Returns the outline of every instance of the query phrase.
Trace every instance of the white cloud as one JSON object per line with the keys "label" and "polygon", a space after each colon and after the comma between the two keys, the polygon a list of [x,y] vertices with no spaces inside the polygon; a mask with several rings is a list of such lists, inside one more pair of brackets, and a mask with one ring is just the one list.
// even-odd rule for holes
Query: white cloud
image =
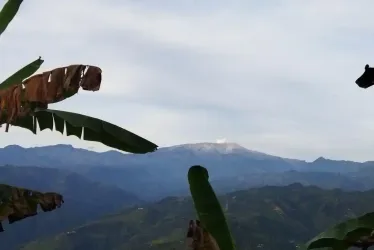
{"label": "white cloud", "polygon": [[226,138],[221,138],[223,139],[216,139],[216,143],[223,144],[221,143],[226,143],[227,142]]}
{"label": "white cloud", "polygon": [[[66,1],[37,0],[24,2],[19,15],[0,39],[0,76],[5,77],[40,55],[46,60],[41,71],[62,65],[81,63],[97,65],[103,69],[102,89],[96,93],[83,93],[55,107],[85,113],[107,119],[151,140],[160,145],[166,145],[202,141],[213,141],[222,134],[248,148],[282,156],[312,159],[322,155],[327,157],[363,160],[373,159],[374,143],[374,95],[370,89],[365,91],[355,86],[354,81],[363,71],[364,65],[371,62],[374,52],[370,30],[374,29],[371,10],[374,6],[374,2],[368,0],[357,3],[350,1],[303,1],[289,0],[280,2],[238,1],[188,1],[184,2],[167,0],[153,1],[100,1],[96,0]],[[93,143],[83,142],[48,132],[36,137],[12,128],[12,133],[0,133],[0,146],[15,143],[23,145],[62,143],[70,143],[84,147],[91,147]],[[95,148],[104,148],[95,144]]]}

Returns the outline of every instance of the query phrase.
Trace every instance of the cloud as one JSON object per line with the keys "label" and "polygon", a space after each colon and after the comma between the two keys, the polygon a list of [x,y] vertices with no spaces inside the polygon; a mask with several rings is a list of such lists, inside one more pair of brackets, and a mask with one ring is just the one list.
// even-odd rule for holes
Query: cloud
{"label": "cloud", "polygon": [[227,142],[226,138],[221,138],[223,139],[216,139],[216,143],[223,144],[221,143],[226,143]]}
{"label": "cloud", "polygon": [[[364,65],[371,62],[374,53],[373,36],[369,31],[374,29],[371,10],[374,6],[374,2],[366,0],[359,5],[351,1],[298,1],[294,0],[261,2],[244,0],[230,1],[217,0],[180,2],[168,0],[152,1],[85,0],[79,1],[66,0],[62,2],[41,0],[34,2],[24,2],[20,13],[0,40],[0,76],[4,78],[22,66],[41,55],[46,60],[41,71],[64,65],[83,63],[98,65],[104,70],[102,89],[95,93],[83,93],[52,107],[88,114],[105,119],[122,126],[162,146],[192,142],[213,141],[222,134],[251,149],[273,154],[310,160],[322,155],[332,158],[363,160],[371,160],[374,147],[374,101],[372,91],[359,89],[353,82],[363,71]],[[9,144],[31,145],[40,144],[71,143],[80,147],[94,147],[101,150],[108,149],[100,145],[63,137],[57,133],[43,132],[41,136],[35,137],[27,131],[12,128],[10,133],[0,133],[0,147]]]}

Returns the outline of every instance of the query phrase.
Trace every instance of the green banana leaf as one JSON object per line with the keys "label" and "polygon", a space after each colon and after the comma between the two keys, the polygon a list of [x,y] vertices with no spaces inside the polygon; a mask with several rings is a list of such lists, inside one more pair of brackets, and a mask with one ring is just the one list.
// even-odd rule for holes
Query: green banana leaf
{"label": "green banana leaf", "polygon": [[370,245],[374,245],[374,238],[370,237],[374,229],[374,212],[371,212],[357,218],[351,219],[336,225],[328,230],[320,234],[308,242],[305,247],[306,249],[329,248],[336,250],[343,250],[347,249],[352,246],[361,247],[366,244]]}
{"label": "green banana leaf", "polygon": [[16,120],[11,125],[17,126],[28,129],[36,135],[36,126],[38,122],[41,131],[45,129],[53,130],[53,124],[55,124],[55,129],[63,134],[65,126],[66,128],[66,132],[68,136],[73,135],[81,139],[83,133],[83,140],[99,142],[110,147],[127,152],[141,154],[155,151],[159,147],[155,144],[147,140],[120,127],[102,120],[88,116],[70,112],[48,109],[36,109],[33,115],[23,117]]}
{"label": "green banana leaf", "polygon": [[5,31],[9,24],[13,19],[17,13],[23,1],[21,0],[8,0],[3,7],[0,12],[0,36]]}
{"label": "green banana leaf", "polygon": [[13,85],[21,83],[23,80],[29,77],[35,73],[40,67],[44,60],[42,60],[40,56],[38,59],[32,62],[25,66],[9,77],[4,81],[0,84],[0,90],[6,89],[12,86]]}
{"label": "green banana leaf", "polygon": [[10,224],[11,224],[29,217],[37,215],[38,205],[45,212],[53,210],[61,206],[64,201],[62,195],[55,193],[43,193],[27,189],[6,185],[0,183],[0,232],[4,231],[2,226],[2,222],[7,218]]}
{"label": "green banana leaf", "polygon": [[188,172],[188,179],[190,187],[190,190],[198,216],[198,217],[202,224],[207,230],[216,240],[221,250],[235,250],[235,245],[229,229],[221,206],[216,196],[214,191],[209,182],[209,175],[207,169],[201,166],[192,166]]}

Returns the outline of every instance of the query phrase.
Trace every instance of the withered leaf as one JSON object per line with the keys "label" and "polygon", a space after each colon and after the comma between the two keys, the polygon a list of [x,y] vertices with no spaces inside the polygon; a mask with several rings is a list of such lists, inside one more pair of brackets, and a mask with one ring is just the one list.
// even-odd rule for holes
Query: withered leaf
{"label": "withered leaf", "polygon": [[0,232],[4,231],[3,230],[2,223],[7,218],[10,224],[23,219],[33,216],[37,215],[38,204],[44,212],[51,211],[61,206],[64,201],[62,195],[55,193],[50,192],[48,193],[42,193],[37,191],[1,184],[0,185]]}
{"label": "withered leaf", "polygon": [[187,249],[190,250],[220,250],[220,249],[216,241],[212,235],[202,226],[199,220],[190,220],[188,228],[186,237],[186,241]]}
{"label": "withered leaf", "polygon": [[[96,91],[100,89],[102,72],[100,68],[95,66],[77,64],[79,65],[70,65],[66,67],[62,67],[58,68],[38,74],[32,76],[22,82],[5,89],[0,90],[0,120],[9,124],[17,118],[28,114],[32,112],[32,108],[48,108],[48,104],[59,102],[76,94],[81,86],[83,90]],[[1,116],[6,116],[6,118],[1,119]]]}

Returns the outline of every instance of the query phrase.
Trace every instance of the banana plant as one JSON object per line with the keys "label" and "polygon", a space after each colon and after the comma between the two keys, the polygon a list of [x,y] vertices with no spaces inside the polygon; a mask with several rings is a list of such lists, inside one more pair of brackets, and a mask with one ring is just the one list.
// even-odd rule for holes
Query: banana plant
{"label": "banana plant", "polygon": [[[336,225],[307,242],[305,246],[306,249],[328,248],[336,250],[344,250],[348,249],[352,247],[357,247],[363,249],[367,249],[372,246],[374,246],[374,211],[363,215],[359,217],[351,219]],[[366,89],[374,85],[374,68],[370,68],[368,64],[366,64],[364,73],[354,82],[361,88]]]}
{"label": "banana plant", "polygon": [[370,87],[374,85],[374,68],[369,68],[371,67],[367,64],[364,69],[365,69],[363,74],[355,81],[358,86],[365,89]]}
{"label": "banana plant", "polygon": [[308,242],[304,247],[308,250],[313,249],[324,248],[328,248],[336,250],[345,250],[351,247],[357,247],[363,249],[367,249],[374,245],[374,212],[371,212],[356,218],[350,219],[335,226],[320,234]]}
{"label": "banana plant", "polygon": [[37,215],[38,206],[44,212],[48,212],[60,207],[64,201],[62,195],[55,193],[42,193],[37,191],[0,184],[0,232],[4,231],[2,223],[7,218],[10,224],[29,217]]}
{"label": "banana plant", "polygon": [[[204,240],[195,240],[195,245],[201,246],[205,242],[205,246],[209,245],[212,247],[201,248],[194,248],[197,249],[206,249],[229,250],[235,250],[235,245],[222,208],[216,196],[214,191],[209,182],[209,175],[207,169],[201,166],[196,165],[191,167],[188,172],[188,179],[191,193],[197,214],[199,219],[196,224],[190,221],[191,232],[196,227],[195,224],[199,227],[203,228],[200,232],[209,232],[204,234],[200,233],[200,235],[207,235]],[[216,246],[217,243],[218,249]]]}
{"label": "banana plant", "polygon": [[[78,93],[79,89],[90,91],[97,91],[100,89],[102,72],[100,68],[95,66],[78,64],[58,68],[38,74],[33,75],[40,67],[44,61],[40,57],[9,77],[0,84],[0,125],[5,124],[7,133],[10,125],[27,129],[36,134],[38,124],[41,131],[45,129],[53,130],[54,125],[56,130],[63,134],[65,129],[67,135],[74,135],[83,140],[99,142],[110,147],[123,151],[133,153],[146,153],[156,151],[157,145],[135,134],[120,127],[97,118],[70,112],[49,109],[47,105],[62,101]],[[4,6],[0,13],[0,35],[3,33],[18,11],[22,2],[21,0],[8,0]]]}
{"label": "banana plant", "polygon": [[207,229],[202,226],[200,221],[198,220],[190,220],[187,232],[186,239],[187,250],[203,250],[207,249],[212,250],[220,250],[220,248],[217,243],[217,242],[213,236],[209,233]]}
{"label": "banana plant", "polygon": [[[79,89],[90,91],[96,91],[100,89],[102,72],[99,67],[79,64],[62,67],[34,75],[44,61],[39,57],[0,83],[0,126],[5,125],[5,131],[9,132],[9,126],[15,126],[30,130],[36,135],[38,125],[41,131],[45,129],[56,130],[63,134],[65,130],[67,135],[74,135],[85,140],[99,142],[113,148],[132,153],[147,153],[157,150],[157,145],[141,137],[115,125],[96,118],[70,112],[49,109],[48,105],[58,102],[77,94]],[[1,222],[6,218],[12,223],[37,214],[38,206],[44,211],[50,211],[62,205],[63,199],[62,194],[52,193],[43,193],[22,188],[0,184],[0,231],[4,231]],[[0,11],[0,38],[20,9],[23,0],[8,0]]]}
{"label": "banana plant", "polygon": [[[188,249],[195,250],[211,249],[218,250],[235,250],[235,245],[233,240],[222,209],[212,187],[209,182],[209,176],[208,172],[204,167],[198,166],[194,166],[189,169],[188,178],[191,193],[199,220],[190,220],[187,235],[187,245]],[[320,234],[305,244],[298,248],[302,250],[323,249],[346,250],[352,247],[360,248],[365,250],[374,245],[374,212],[348,220],[337,225]]]}

